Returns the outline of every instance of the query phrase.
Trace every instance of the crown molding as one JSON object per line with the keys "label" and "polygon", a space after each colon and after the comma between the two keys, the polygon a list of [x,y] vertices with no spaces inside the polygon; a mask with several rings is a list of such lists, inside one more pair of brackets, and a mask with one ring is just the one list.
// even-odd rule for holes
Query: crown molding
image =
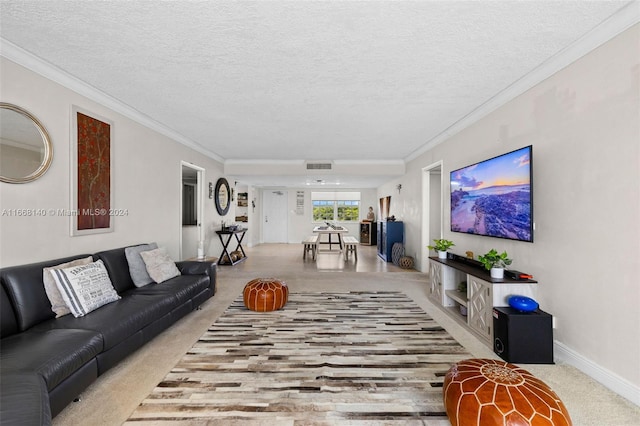
{"label": "crown molding", "polygon": [[224,161],[224,165],[270,165],[268,166],[279,165],[289,166],[296,165],[303,165],[305,162],[305,160],[300,160],[260,159],[228,159]]}
{"label": "crown molding", "polygon": [[309,162],[313,163],[326,161],[334,164],[335,165],[348,166],[352,165],[357,166],[381,166],[403,166],[407,163],[401,159],[384,160],[386,159],[372,160],[358,160],[346,159],[324,160],[307,160],[297,159],[293,160],[275,159],[228,159],[224,161],[224,165],[283,165],[287,166],[298,165],[303,165]]}
{"label": "crown molding", "polygon": [[406,165],[405,160],[401,159],[391,159],[387,160],[383,159],[361,160],[355,160],[351,159],[347,160],[342,160],[338,159],[332,161],[337,165],[342,165],[347,166],[352,165],[365,166],[370,165],[375,166],[379,165],[396,166],[400,165],[402,166]]}
{"label": "crown molding", "polygon": [[144,126],[223,164],[225,160],[213,152],[135,109],[111,96],[92,86],[44,60],[21,48],[0,36],[0,55],[54,82],[110,109]]}
{"label": "crown molding", "polygon": [[632,0],[600,24],[570,45],[557,53],[484,103],[431,139],[420,148],[407,156],[404,160],[409,162],[450,138],[450,137],[483,118],[495,110],[556,73],[631,27],[640,21],[640,0]]}

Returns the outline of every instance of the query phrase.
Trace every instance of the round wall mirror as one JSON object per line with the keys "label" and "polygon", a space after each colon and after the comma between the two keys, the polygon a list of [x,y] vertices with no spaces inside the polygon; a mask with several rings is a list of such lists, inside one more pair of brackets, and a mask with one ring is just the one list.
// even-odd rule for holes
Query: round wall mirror
{"label": "round wall mirror", "polygon": [[22,108],[8,103],[0,103],[0,181],[10,183],[24,183],[32,181],[42,176],[50,166],[53,156],[52,145],[47,131],[37,118]]}
{"label": "round wall mirror", "polygon": [[230,205],[230,186],[225,178],[220,178],[217,182],[215,187],[214,198],[215,203],[218,214],[222,216],[226,215],[228,213]]}

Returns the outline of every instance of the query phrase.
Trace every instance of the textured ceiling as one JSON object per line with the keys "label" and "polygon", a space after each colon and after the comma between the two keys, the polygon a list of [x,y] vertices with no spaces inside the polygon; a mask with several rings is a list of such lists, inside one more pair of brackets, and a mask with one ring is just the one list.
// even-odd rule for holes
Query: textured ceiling
{"label": "textured ceiling", "polygon": [[142,113],[225,160],[403,160],[471,112],[577,40],[628,3],[624,1],[268,1],[253,2],[206,1],[1,1],[0,6],[0,35],[8,41]]}

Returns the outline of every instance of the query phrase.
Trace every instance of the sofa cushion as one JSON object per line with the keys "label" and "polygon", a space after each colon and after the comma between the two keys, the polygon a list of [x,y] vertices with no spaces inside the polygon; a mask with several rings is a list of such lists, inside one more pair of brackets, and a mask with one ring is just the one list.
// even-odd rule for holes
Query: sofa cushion
{"label": "sofa cushion", "polygon": [[42,262],[4,268],[0,270],[0,278],[5,289],[11,301],[17,321],[18,331],[23,331],[37,324],[55,317],[54,313],[51,309],[51,305],[44,288],[43,279],[43,268],[53,266],[89,256],[88,254],[83,254],[75,256]]}
{"label": "sofa cushion", "polygon": [[0,337],[4,338],[18,332],[18,325],[16,321],[15,314],[12,307],[10,302],[9,297],[4,289],[0,284]]}
{"label": "sofa cushion", "polygon": [[158,294],[139,295],[129,292],[119,300],[99,308],[88,315],[78,318],[68,315],[42,324],[35,328],[36,330],[49,329],[77,329],[92,330],[99,333],[103,339],[105,351],[110,349],[145,327],[173,310],[178,304],[176,297],[172,295]]}
{"label": "sofa cushion", "polygon": [[151,277],[157,284],[180,275],[180,272],[176,266],[175,262],[170,257],[164,248],[158,248],[158,249],[142,252],[140,254],[146,266],[148,272]]}
{"label": "sofa cushion", "polygon": [[[34,329],[2,339],[2,350],[0,354],[0,368],[1,372],[31,371],[36,372],[44,378],[48,389],[51,390],[85,364],[97,356],[103,349],[103,341],[99,333],[90,330],[70,329],[57,329],[38,331]],[[51,323],[66,318],[74,318],[68,315],[57,320],[49,321]]]}
{"label": "sofa cushion", "polygon": [[11,425],[34,426],[48,426],[52,424],[51,413],[47,388],[43,378],[39,375],[35,373],[2,373],[0,376],[0,419],[3,424]]}
{"label": "sofa cushion", "polygon": [[52,273],[52,269],[62,269],[80,265],[85,265],[92,262],[92,256],[88,256],[88,257],[61,264],[51,267],[43,268],[43,282],[46,294],[51,304],[51,310],[55,313],[57,318],[71,313],[64,299],[57,286]]}
{"label": "sofa cushion", "polygon": [[190,299],[192,299],[198,294],[208,288],[210,283],[208,276],[204,275],[189,276],[181,275],[159,284],[155,284],[132,290],[126,294],[149,295],[158,295],[162,294],[168,296],[172,296],[176,298],[179,306],[183,304]]}
{"label": "sofa cushion", "polygon": [[140,254],[141,252],[146,251],[153,250],[158,248],[156,243],[152,243],[150,244],[144,244],[125,248],[125,255],[128,263],[130,275],[133,282],[136,287],[141,287],[149,284],[153,282],[153,280],[150,276],[146,268],[146,265]]}
{"label": "sofa cushion", "polygon": [[53,269],[52,274],[58,288],[64,300],[71,312],[75,317],[80,317],[85,315],[104,305],[120,299],[113,286],[102,260],[97,261],[86,265],[82,265],[61,269]]}
{"label": "sofa cushion", "polygon": [[115,289],[120,294],[135,287],[130,275],[128,262],[125,253],[126,247],[120,247],[122,248],[113,249],[99,252],[93,255],[95,260],[102,260],[108,272]]}

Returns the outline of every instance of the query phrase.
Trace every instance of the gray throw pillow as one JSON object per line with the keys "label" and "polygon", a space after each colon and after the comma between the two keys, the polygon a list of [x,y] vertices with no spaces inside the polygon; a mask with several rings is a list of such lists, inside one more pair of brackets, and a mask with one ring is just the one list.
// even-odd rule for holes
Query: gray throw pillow
{"label": "gray throw pillow", "polygon": [[141,252],[140,254],[144,261],[148,272],[152,279],[157,283],[161,283],[171,278],[181,275],[177,267],[164,248],[159,248],[154,250]]}
{"label": "gray throw pillow", "polygon": [[153,250],[158,248],[157,244],[154,241],[153,243],[140,245],[125,248],[125,255],[129,265],[130,275],[135,286],[138,287],[142,287],[153,282],[153,280],[150,276],[146,268],[146,264],[140,255],[141,252],[146,251]]}

